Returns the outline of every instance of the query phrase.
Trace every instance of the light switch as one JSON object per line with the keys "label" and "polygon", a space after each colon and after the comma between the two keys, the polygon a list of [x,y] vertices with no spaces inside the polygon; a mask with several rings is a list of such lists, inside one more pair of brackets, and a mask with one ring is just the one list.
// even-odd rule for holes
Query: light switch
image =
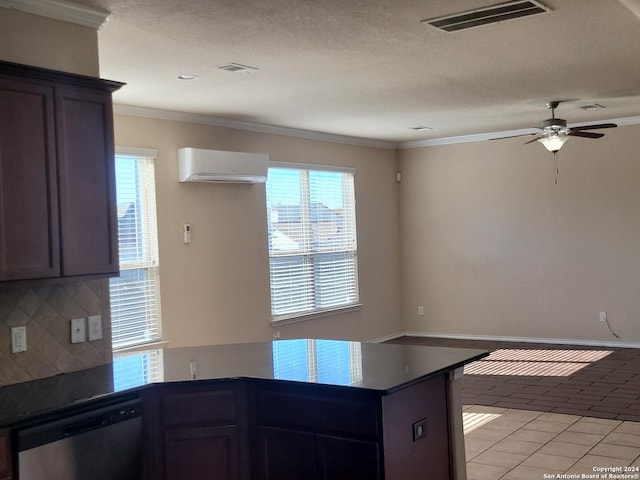
{"label": "light switch", "polygon": [[85,342],[86,336],[85,322],[84,318],[75,318],[77,319],[72,319],[70,323],[71,327],[71,342],[72,344]]}

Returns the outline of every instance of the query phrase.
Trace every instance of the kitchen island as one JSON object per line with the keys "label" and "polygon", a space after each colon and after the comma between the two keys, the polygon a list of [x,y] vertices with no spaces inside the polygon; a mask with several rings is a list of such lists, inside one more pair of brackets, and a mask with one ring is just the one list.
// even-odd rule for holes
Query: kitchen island
{"label": "kitchen island", "polygon": [[[46,417],[67,409],[82,408],[119,396],[139,395],[142,399],[143,451],[140,475],[147,479],[351,479],[443,479],[462,480],[464,469],[461,428],[461,410],[456,393],[456,376],[464,365],[489,354],[481,350],[302,339],[259,343],[168,349],[160,351],[139,352],[117,360],[113,363],[114,381],[101,392],[94,392],[100,400],[66,398],[73,406],[61,405],[46,412],[23,412],[4,423],[18,429],[20,422],[44,421]],[[12,387],[0,388],[0,405],[5,401],[3,391]]]}

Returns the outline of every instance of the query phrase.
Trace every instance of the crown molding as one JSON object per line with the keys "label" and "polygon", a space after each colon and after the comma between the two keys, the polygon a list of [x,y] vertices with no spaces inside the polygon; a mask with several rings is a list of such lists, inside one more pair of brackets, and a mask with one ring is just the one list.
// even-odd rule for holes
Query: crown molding
{"label": "crown molding", "polygon": [[363,138],[346,136],[313,131],[231,120],[212,116],[133,106],[118,104],[114,104],[114,114],[118,115],[139,117],[183,122],[214,126],[261,133],[293,137],[297,138],[351,145],[387,149],[397,149],[397,143]]}
{"label": "crown molding", "polygon": [[[513,130],[469,135],[438,138],[405,142],[401,142],[397,144],[397,149],[409,149],[452,144],[467,143],[521,136],[524,135],[534,135],[540,133],[540,129],[532,128],[527,129]],[[602,123],[614,123],[620,126],[624,126],[640,124],[640,116],[630,117],[584,122],[577,124],[567,124],[570,128],[578,125],[583,126],[594,125]]]}
{"label": "crown molding", "polygon": [[[438,138],[405,142],[393,142],[331,134],[291,128],[231,120],[213,116],[118,104],[114,104],[114,113],[118,115],[139,117],[208,125],[254,132],[336,143],[386,149],[409,149],[445,145],[475,142],[528,135],[534,135],[540,133],[539,129],[532,128]],[[621,126],[640,124],[640,116],[605,120]],[[598,121],[580,122],[581,126],[603,123],[603,119]],[[577,124],[568,124],[569,128]]]}
{"label": "crown molding", "polygon": [[620,0],[618,1],[636,16],[636,17],[640,18],[640,0]]}
{"label": "crown molding", "polygon": [[111,13],[107,11],[73,3],[62,0],[0,0],[0,7],[18,10],[22,12],[50,18],[91,28],[98,31],[102,26],[110,17]]}
{"label": "crown molding", "polygon": [[445,137],[407,142],[402,142],[398,144],[398,149],[409,149],[433,146],[445,145],[475,142],[490,140],[501,138],[505,138],[538,133],[539,130],[530,128],[530,129],[513,130],[498,132],[475,134],[460,136]]}

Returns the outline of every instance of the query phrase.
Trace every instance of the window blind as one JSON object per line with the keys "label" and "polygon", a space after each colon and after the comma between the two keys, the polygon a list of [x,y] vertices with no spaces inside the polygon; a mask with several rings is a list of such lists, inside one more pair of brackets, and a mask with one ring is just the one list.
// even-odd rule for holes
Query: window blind
{"label": "window blind", "polygon": [[110,288],[112,327],[112,338],[114,350],[157,341],[161,339],[161,323],[157,229],[155,186],[154,159],[150,156],[120,154],[116,156],[116,179],[118,211],[118,234],[120,261],[120,277],[110,279]]}
{"label": "window blind", "polygon": [[356,219],[355,214],[354,173],[350,171],[279,166],[270,168],[266,185],[267,197],[271,300],[273,321],[316,313],[354,305],[358,303]]}

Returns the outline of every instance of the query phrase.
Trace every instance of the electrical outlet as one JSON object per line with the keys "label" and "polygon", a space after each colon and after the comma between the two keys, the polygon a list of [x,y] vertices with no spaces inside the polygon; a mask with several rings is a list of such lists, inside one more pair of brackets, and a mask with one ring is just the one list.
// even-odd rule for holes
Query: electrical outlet
{"label": "electrical outlet", "polygon": [[101,318],[100,314],[95,316],[88,316],[88,340],[91,341],[101,340],[103,338]]}
{"label": "electrical outlet", "polygon": [[186,222],[183,226],[183,240],[185,244],[191,243],[191,225],[187,223]]}
{"label": "electrical outlet", "polygon": [[71,338],[71,343],[73,344],[85,342],[86,338],[86,331],[84,318],[78,318],[70,320]]}
{"label": "electrical outlet", "polygon": [[420,316],[424,316],[424,307],[422,306],[418,306],[417,309],[417,315]]}
{"label": "electrical outlet", "polygon": [[23,352],[27,350],[26,327],[24,326],[17,327],[11,327],[11,353],[18,353]]}
{"label": "electrical outlet", "polygon": [[413,440],[414,442],[422,438],[426,437],[427,433],[427,420],[423,418],[412,425],[413,431]]}
{"label": "electrical outlet", "polygon": [[600,322],[607,322],[607,316],[606,312],[600,312],[599,314],[599,318]]}

